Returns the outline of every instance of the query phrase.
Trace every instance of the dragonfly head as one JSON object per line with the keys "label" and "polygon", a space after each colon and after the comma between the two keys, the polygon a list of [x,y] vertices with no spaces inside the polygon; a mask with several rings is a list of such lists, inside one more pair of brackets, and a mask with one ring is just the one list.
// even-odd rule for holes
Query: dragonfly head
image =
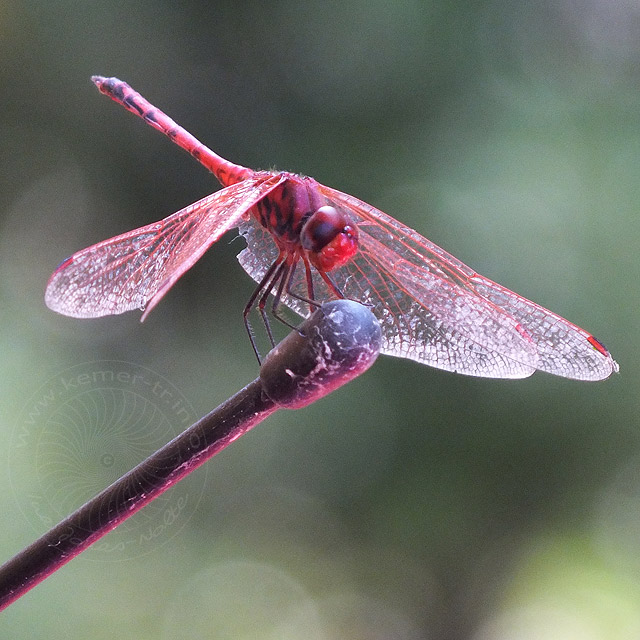
{"label": "dragonfly head", "polygon": [[341,266],[348,262],[358,252],[358,235],[357,228],[346,215],[332,206],[325,205],[316,210],[306,221],[301,231],[300,236],[301,245],[307,252],[310,261],[319,271],[326,272]]}

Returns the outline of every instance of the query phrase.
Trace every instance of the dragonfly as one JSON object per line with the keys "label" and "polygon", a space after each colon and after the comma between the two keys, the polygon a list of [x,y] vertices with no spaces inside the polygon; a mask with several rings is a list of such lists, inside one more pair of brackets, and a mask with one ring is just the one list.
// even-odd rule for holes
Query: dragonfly
{"label": "dragonfly", "polygon": [[259,171],[235,164],[219,156],[120,79],[92,76],[93,83],[103,93],[171,139],[213,173],[223,188],[162,220],[103,241],[75,253],[60,264],[48,281],[44,300],[50,309],[69,316],[84,318],[106,316],[140,308],[143,321],[176,282],[226,231],[237,227],[248,245],[237,257],[242,267],[258,284],[242,314],[256,354],[260,358],[247,317],[256,307],[262,315],[270,341],[274,342],[267,315],[269,299],[271,315],[286,322],[279,310],[281,302],[303,318],[327,299],[348,298],[369,306],[379,320],[383,338],[381,353],[410,359],[443,370],[474,376],[498,378],[524,378],[539,370],[571,379],[595,381],[605,379],[620,369],[602,342],[573,323],[481,275],[426,238],[367,203],[306,176],[283,171]]}

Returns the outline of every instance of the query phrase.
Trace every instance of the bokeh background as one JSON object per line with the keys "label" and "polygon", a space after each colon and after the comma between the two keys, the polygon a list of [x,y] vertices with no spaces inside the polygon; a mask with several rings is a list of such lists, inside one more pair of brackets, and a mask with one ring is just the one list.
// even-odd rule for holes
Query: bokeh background
{"label": "bokeh background", "polygon": [[253,285],[234,259],[243,241],[220,241],[140,325],[138,312],[93,321],[64,318],[45,309],[41,295],[50,272],[64,257],[84,246],[164,217],[213,191],[216,182],[193,159],[95,90],[90,74],[120,76],[222,155],[250,167],[294,170],[366,200],[418,230],[482,273],[573,320],[602,339],[620,363],[621,374],[595,385],[539,374],[523,381],[493,381],[456,376],[401,360],[382,358],[368,374],[304,411],[278,413],[199,470],[179,489],[192,501],[169,537],[143,544],[137,529],[111,533],[114,543],[75,560],[1,614],[1,638],[407,639],[633,639],[640,637],[640,421],[639,398],[640,6],[633,0],[488,0],[472,3],[421,0],[322,2],[92,2],[5,0],[0,8],[0,342],[1,558],[9,558],[46,529],[46,520],[69,510],[170,437],[155,419],[140,420],[124,431],[132,388],[110,392],[111,411],[123,411],[116,430],[100,429],[90,415],[52,429],[50,419],[30,413],[34,402],[73,367],[115,361],[159,375],[200,417],[256,376],[257,369],[240,317]]}

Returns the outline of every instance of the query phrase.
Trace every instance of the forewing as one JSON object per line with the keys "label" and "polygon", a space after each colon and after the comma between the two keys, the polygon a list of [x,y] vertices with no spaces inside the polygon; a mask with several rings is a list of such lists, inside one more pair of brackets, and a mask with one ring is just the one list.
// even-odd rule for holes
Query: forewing
{"label": "forewing", "polygon": [[[353,213],[358,221],[362,250],[350,270],[363,270],[375,282],[375,271],[384,274],[380,299],[388,314],[402,313],[399,320],[395,316],[385,333],[395,354],[421,360],[429,364],[434,355],[438,362],[453,351],[454,369],[468,355],[472,357],[470,364],[472,370],[477,359],[473,353],[479,346],[483,353],[478,374],[499,377],[512,377],[510,363],[518,363],[568,378],[587,380],[604,379],[619,368],[608,351],[590,334],[556,314],[483,277],[430,241],[373,207],[347,194],[322,186],[321,190],[335,205]],[[451,332],[464,336],[449,347],[447,337]],[[414,301],[408,309],[406,302],[399,302],[408,294]],[[463,354],[456,353],[461,345]]]}
{"label": "forewing", "polygon": [[285,179],[279,174],[267,174],[263,173],[218,191],[160,221],[104,241],[80,251],[63,262],[50,277],[45,294],[45,302],[49,308],[63,314],[76,317],[95,317],[118,314],[134,309],[146,308],[142,320],[173,285],[203,254],[214,242],[230,228],[237,226],[245,213]]}

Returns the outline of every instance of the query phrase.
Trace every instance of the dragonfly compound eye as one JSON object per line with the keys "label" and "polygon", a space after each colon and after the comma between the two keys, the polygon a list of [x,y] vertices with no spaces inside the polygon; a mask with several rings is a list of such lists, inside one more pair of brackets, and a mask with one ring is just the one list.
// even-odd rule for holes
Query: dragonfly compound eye
{"label": "dragonfly compound eye", "polygon": [[334,207],[328,206],[324,206],[320,208],[308,218],[301,231],[301,242],[304,249],[313,252],[317,252],[321,250],[332,241],[345,225],[346,221],[345,216],[337,211]]}
{"label": "dragonfly compound eye", "polygon": [[347,263],[358,251],[358,236],[356,226],[348,219],[346,215],[331,206],[323,206],[310,216],[301,231],[300,239],[302,247],[308,252],[311,263],[321,271],[329,271]]}

